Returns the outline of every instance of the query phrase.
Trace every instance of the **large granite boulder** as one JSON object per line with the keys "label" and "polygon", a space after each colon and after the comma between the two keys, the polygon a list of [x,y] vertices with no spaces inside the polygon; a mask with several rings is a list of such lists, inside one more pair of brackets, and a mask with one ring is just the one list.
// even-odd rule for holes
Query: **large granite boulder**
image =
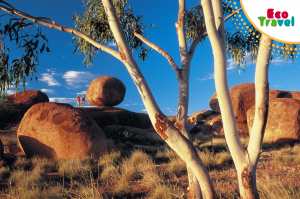
{"label": "large granite boulder", "polygon": [[86,95],[87,100],[89,104],[96,106],[115,106],[119,104],[123,101],[126,92],[126,88],[122,81],[114,77],[108,76],[101,76],[92,81],[88,88]]}
{"label": "large granite boulder", "polygon": [[[255,105],[255,85],[252,83],[243,83],[230,88],[229,90],[232,102],[235,114],[235,117],[237,117],[237,122],[241,123],[245,123],[247,119],[247,115],[246,114],[249,109],[254,105]],[[217,96],[217,93],[214,93],[209,102],[209,104],[213,111],[216,112],[221,113],[220,109]]]}
{"label": "large granite boulder", "polygon": [[80,110],[94,119],[94,121],[98,124],[101,129],[103,129],[107,126],[118,125],[125,126],[129,126],[142,129],[152,128],[153,127],[149,117],[148,114],[131,112],[127,110],[115,107],[101,106],[97,107],[89,108],[75,108],[79,110]]}
{"label": "large granite boulder", "polygon": [[[278,98],[270,101],[269,105],[269,109],[267,123],[264,138],[264,142],[269,143],[290,143],[295,141],[299,139],[300,131],[300,101],[296,99],[290,98]],[[251,133],[254,118],[255,110],[255,106],[248,110],[247,115],[247,119],[249,131]]]}
{"label": "large granite boulder", "polygon": [[18,140],[21,147],[27,156],[33,156],[35,155],[50,158],[61,158],[66,159],[77,158],[81,158],[86,155],[94,154],[96,155],[106,151],[107,147],[107,143],[106,138],[103,132],[91,117],[88,116],[68,104],[61,104],[48,102],[46,103],[39,103],[33,106],[27,111],[22,120],[17,133]]}

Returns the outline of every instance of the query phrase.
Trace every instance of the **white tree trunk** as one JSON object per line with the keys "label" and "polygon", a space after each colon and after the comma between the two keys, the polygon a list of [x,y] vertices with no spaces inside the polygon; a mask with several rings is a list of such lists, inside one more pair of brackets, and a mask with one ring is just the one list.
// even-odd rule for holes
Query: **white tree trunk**
{"label": "white tree trunk", "polygon": [[244,150],[237,132],[235,117],[233,108],[229,92],[227,77],[226,39],[223,21],[223,15],[221,7],[221,1],[217,0],[202,0],[202,4],[204,12],[205,21],[214,56],[215,78],[215,84],[218,96],[219,104],[222,116],[223,126],[226,140],[236,168],[238,176],[240,193],[242,198],[258,198],[255,173],[257,165],[265,127],[268,109],[268,78],[267,80],[268,68],[272,41],[265,36],[262,37],[262,44],[260,47],[257,62],[257,68],[255,80],[256,98],[255,126],[252,131],[249,143],[248,151]]}
{"label": "white tree trunk", "polygon": [[[117,42],[119,48],[119,52],[123,63],[126,67],[129,73],[138,89],[143,101],[152,123],[158,133],[175,152],[184,160],[194,173],[200,184],[201,189],[203,198],[215,198],[216,196],[214,188],[211,180],[209,174],[200,158],[199,158],[191,141],[184,137],[178,128],[177,128],[170,122],[167,119],[162,113],[157,105],[153,96],[148,86],[146,81],[138,67],[132,55],[131,51],[122,31],[118,21],[114,7],[111,0],[102,0],[107,15],[110,27]],[[185,110],[183,113],[187,112]],[[187,86],[189,85],[185,84]]]}
{"label": "white tree trunk", "polygon": [[[259,198],[259,197],[256,185],[256,170],[260,154],[262,147],[263,138],[267,121],[269,104],[269,91],[268,72],[271,50],[272,52],[272,44],[273,40],[262,34],[257,60],[256,66],[255,81],[255,115],[250,137],[248,148],[249,164],[247,169],[248,173],[246,176],[239,176],[240,188],[240,193],[243,198]],[[243,173],[246,174],[246,172]]]}

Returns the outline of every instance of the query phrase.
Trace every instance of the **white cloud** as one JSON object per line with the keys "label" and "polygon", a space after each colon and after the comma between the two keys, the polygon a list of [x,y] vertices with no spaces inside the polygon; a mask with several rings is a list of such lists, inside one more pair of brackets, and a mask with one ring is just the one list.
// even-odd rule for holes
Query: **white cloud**
{"label": "white cloud", "polygon": [[47,93],[54,94],[55,92],[55,90],[53,89],[41,89],[42,92]]}
{"label": "white cloud", "polygon": [[110,46],[115,47],[116,47],[116,44],[113,42],[109,42],[108,45],[108,46],[112,47]]}
{"label": "white cloud", "polygon": [[278,65],[291,64],[292,64],[292,61],[291,60],[285,61],[287,60],[282,60],[282,58],[278,57],[277,57],[271,61],[271,64],[274,64],[278,66]]}
{"label": "white cloud", "polygon": [[86,95],[87,91],[82,91],[78,93],[75,94],[80,95]]}
{"label": "white cloud", "polygon": [[227,62],[227,70],[232,70],[236,68],[236,65],[235,61],[231,58],[232,59],[228,59]]}
{"label": "white cloud", "polygon": [[76,98],[75,97],[73,98],[49,98],[49,101],[52,102],[67,103],[76,103]]}
{"label": "white cloud", "polygon": [[67,71],[62,77],[64,78],[67,84],[73,88],[79,88],[88,84],[90,84],[91,81],[97,78],[97,76],[89,72],[79,71]]}
{"label": "white cloud", "polygon": [[47,72],[49,73],[44,73],[40,74],[42,75],[42,78],[38,80],[46,82],[48,85],[49,86],[59,86],[61,85],[58,81],[54,79],[54,76],[56,76],[59,74],[55,73],[55,69],[57,68],[52,69],[54,68],[50,69],[47,69]]}
{"label": "white cloud", "polygon": [[11,95],[15,94],[15,90],[7,90],[7,95]]}
{"label": "white cloud", "polygon": [[148,112],[147,111],[146,109],[144,109],[140,111],[144,112]]}
{"label": "white cloud", "polygon": [[276,85],[273,87],[284,87],[281,85]]}
{"label": "white cloud", "polygon": [[133,106],[138,105],[142,105],[144,104],[134,103],[132,104],[124,104],[121,106]]}
{"label": "white cloud", "polygon": [[214,79],[214,73],[209,73],[208,75],[201,79],[199,80],[203,81],[211,79]]}

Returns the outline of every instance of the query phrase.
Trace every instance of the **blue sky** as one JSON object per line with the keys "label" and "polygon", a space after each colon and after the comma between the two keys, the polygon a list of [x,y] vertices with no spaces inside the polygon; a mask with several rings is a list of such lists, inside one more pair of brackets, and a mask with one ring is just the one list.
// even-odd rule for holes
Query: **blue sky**
{"label": "blue sky", "polygon": [[[67,33],[52,29],[42,26],[42,30],[49,40],[50,53],[45,52],[39,56],[38,77],[38,81],[27,81],[26,90],[33,89],[40,90],[46,93],[52,102],[60,102],[69,103],[75,106],[75,99],[76,95],[85,93],[91,81],[97,77],[106,75],[115,77],[121,80],[126,86],[126,94],[123,102],[118,107],[137,112],[146,112],[143,103],[136,87],[122,63],[105,52],[98,54],[95,59],[93,67],[87,68],[82,64],[83,56],[79,55],[73,55],[75,44],[72,45],[72,35]],[[180,65],[180,60],[178,42],[175,25],[178,13],[178,1],[160,1],[156,0],[148,1],[129,0],[129,3],[135,13],[144,16],[143,21],[145,25],[155,24],[157,28],[152,28],[146,31],[148,40],[156,44],[169,53],[178,65]],[[168,116],[176,114],[178,95],[178,85],[176,77],[171,67],[165,58],[153,50],[148,56],[145,62],[137,61],[140,68],[146,79],[161,110]],[[191,65],[189,115],[200,110],[209,110],[209,100],[215,91],[213,63],[213,56],[210,44],[207,38],[203,45],[198,46]],[[58,24],[70,27],[74,27],[72,19],[73,13],[83,13],[82,0],[55,0],[49,1],[39,0],[15,0],[10,3],[17,9],[34,16],[39,17],[47,17],[52,19]],[[283,64],[280,58],[276,57],[270,65],[269,76],[270,88],[274,89],[296,91],[300,91],[300,66],[297,60],[292,64],[290,61]],[[233,61],[228,58],[228,80],[229,87],[246,82],[254,83],[255,66],[248,59],[245,68],[246,73],[242,72],[240,74]],[[11,48],[12,56],[16,58],[20,56],[20,52]],[[200,1],[188,1],[188,6],[194,5]],[[7,94],[13,94],[13,88]],[[113,48],[116,47],[112,44],[108,44]],[[21,85],[19,90],[23,90]]]}

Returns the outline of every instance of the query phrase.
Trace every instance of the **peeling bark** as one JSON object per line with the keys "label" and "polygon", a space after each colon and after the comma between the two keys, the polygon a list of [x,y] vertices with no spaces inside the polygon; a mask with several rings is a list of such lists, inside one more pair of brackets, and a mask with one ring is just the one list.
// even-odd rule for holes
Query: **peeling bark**
{"label": "peeling bark", "polygon": [[157,132],[163,139],[165,142],[168,138],[168,137],[165,133],[165,132],[167,129],[168,128],[167,125],[165,117],[157,113],[155,115],[156,120],[155,127],[155,128]]}
{"label": "peeling bark", "polygon": [[251,172],[249,172],[247,167],[244,167],[244,168],[241,174],[242,184],[245,189],[250,189],[252,186],[252,176]]}

